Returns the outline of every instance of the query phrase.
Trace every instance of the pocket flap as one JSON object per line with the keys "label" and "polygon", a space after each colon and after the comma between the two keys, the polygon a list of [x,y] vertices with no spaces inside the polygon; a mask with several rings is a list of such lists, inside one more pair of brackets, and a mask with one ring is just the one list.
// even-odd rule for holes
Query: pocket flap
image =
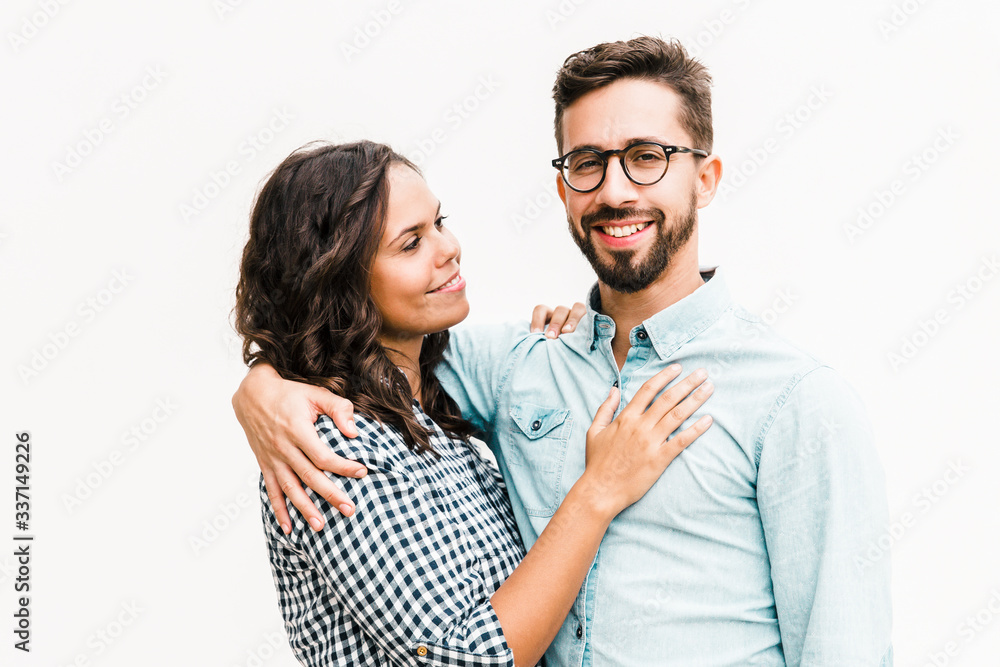
{"label": "pocket flap", "polygon": [[510,412],[511,417],[518,427],[527,438],[533,440],[544,436],[565,422],[570,413],[568,409],[553,408],[527,403],[519,403],[511,407]]}

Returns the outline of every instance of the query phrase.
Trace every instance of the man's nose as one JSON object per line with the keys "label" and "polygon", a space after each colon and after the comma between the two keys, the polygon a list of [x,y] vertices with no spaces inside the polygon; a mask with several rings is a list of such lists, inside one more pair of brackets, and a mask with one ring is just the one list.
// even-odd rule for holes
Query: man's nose
{"label": "man's nose", "polygon": [[638,187],[625,174],[622,162],[617,155],[609,159],[604,180],[596,194],[596,203],[606,205],[612,208],[619,208],[624,204],[636,202],[638,195]]}

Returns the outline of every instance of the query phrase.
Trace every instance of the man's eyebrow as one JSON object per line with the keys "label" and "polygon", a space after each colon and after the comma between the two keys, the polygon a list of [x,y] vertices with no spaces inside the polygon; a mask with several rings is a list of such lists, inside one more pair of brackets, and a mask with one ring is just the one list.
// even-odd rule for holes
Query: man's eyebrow
{"label": "man's eyebrow", "polygon": [[[635,137],[627,139],[621,147],[622,148],[636,143],[645,142],[661,143],[662,144],[669,145],[659,137],[651,136],[644,136],[642,137]],[[598,146],[591,144],[584,144],[580,145],[576,145],[567,152],[578,150],[588,149],[603,152],[604,149]]]}
{"label": "man's eyebrow", "polygon": [[[407,228],[400,232],[400,234],[388,244],[390,246],[398,242],[401,238],[410,233],[418,230],[423,227],[427,223],[418,223]],[[435,221],[440,217],[441,203],[439,200],[436,212],[434,217]]]}

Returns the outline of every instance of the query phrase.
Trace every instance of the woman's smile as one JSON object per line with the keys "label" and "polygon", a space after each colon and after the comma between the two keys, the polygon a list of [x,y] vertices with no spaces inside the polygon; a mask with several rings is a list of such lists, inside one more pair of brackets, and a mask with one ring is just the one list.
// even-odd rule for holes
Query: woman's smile
{"label": "woman's smile", "polygon": [[433,294],[451,292],[457,292],[463,290],[466,286],[466,280],[458,273],[457,273],[445,283],[439,287],[428,293]]}

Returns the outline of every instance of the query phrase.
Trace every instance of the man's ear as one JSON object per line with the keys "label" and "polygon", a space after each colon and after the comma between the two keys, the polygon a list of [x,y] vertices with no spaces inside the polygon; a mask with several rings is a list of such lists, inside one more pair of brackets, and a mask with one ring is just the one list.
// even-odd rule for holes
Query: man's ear
{"label": "man's ear", "polygon": [[562,177],[561,173],[557,172],[556,176],[557,184],[557,191],[560,198],[566,207],[566,195],[565,184]]}
{"label": "man's ear", "polygon": [[697,176],[698,182],[696,187],[697,199],[697,208],[702,208],[708,205],[714,198],[720,183],[723,169],[721,159],[719,156],[713,153],[704,159]]}

